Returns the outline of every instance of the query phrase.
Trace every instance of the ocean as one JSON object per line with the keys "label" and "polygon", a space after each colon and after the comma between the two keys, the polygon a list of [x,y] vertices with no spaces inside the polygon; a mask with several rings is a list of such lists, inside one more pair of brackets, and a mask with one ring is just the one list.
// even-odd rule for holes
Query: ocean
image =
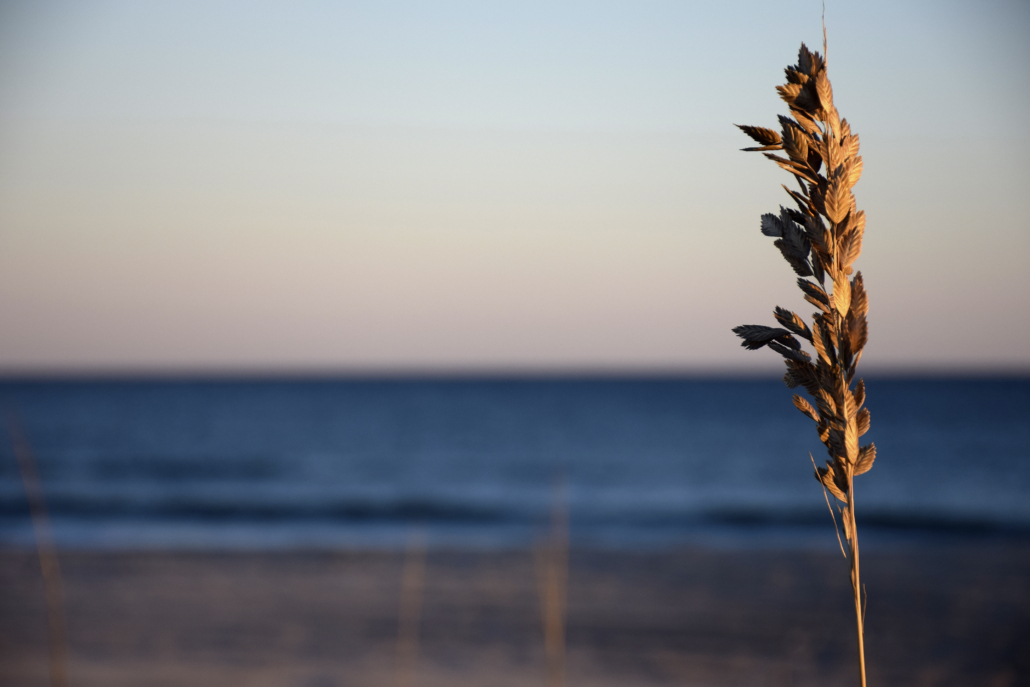
{"label": "ocean", "polygon": [[[790,391],[771,374],[768,380],[703,378],[479,378],[431,379],[16,381],[0,382],[0,403],[16,420],[32,445],[56,542],[61,548],[155,548],[251,549],[403,546],[414,536],[443,547],[520,547],[547,536],[553,512],[567,513],[571,542],[578,546],[642,548],[682,545],[838,547],[830,515],[808,454],[821,464],[826,455],[810,421],[793,408]],[[861,540],[873,546],[946,537],[1030,537],[1030,378],[867,378],[870,434],[879,451],[874,469],[857,479],[856,496]],[[33,536],[25,490],[10,440],[0,441],[0,546],[32,546]]]}

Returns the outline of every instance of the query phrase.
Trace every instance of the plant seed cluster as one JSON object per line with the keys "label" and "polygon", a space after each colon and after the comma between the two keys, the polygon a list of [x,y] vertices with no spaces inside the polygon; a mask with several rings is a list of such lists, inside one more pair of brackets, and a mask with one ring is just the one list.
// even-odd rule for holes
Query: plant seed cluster
{"label": "plant seed cluster", "polygon": [[[798,208],[781,208],[779,215],[766,214],[761,217],[761,233],[776,238],[774,244],[799,277],[797,282],[806,300],[817,308],[810,328],[798,314],[777,306],[773,315],[781,327],[745,325],[733,329],[750,351],[766,346],[785,357],[787,371],[783,381],[792,389],[802,386],[815,401],[815,406],[797,393],[792,397],[797,408],[814,421],[831,459],[816,470],[816,478],[839,500],[847,503],[853,477],[871,469],[877,453],[873,444],[859,446],[859,438],[869,430],[870,414],[864,406],[865,388],[863,380],[853,383],[868,333],[867,320],[868,301],[861,273],[851,268],[861,251],[866,214],[857,209],[852,189],[863,171],[858,138],[835,108],[823,57],[802,44],[796,65],[785,68],[787,83],[776,89],[789,106],[791,117],[780,116],[781,133],[763,127],[737,126],[761,146],[743,149],[760,152],[796,177],[800,192],[783,186]],[[804,351],[797,337],[808,341],[815,350],[816,358]],[[784,151],[785,157],[770,151]]]}

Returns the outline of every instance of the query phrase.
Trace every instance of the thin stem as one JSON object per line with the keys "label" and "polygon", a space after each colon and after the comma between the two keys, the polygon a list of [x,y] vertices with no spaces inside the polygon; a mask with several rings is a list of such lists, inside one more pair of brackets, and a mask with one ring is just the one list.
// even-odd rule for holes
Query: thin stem
{"label": "thin stem", "polygon": [[62,583],[56,547],[54,543],[48,513],[34,456],[28,439],[23,432],[15,414],[9,410],[6,417],[8,429],[21,472],[30,510],[44,585],[44,592],[47,608],[50,645],[50,670],[51,684],[55,687],[64,687],[68,686],[67,669],[67,632],[65,619]]}
{"label": "thin stem", "polygon": [[403,566],[398,624],[397,657],[395,680],[396,687],[412,687],[415,683],[420,640],[420,629],[424,592],[426,560],[427,553],[424,534],[421,528],[414,528],[410,534]]}
{"label": "thin stem", "polygon": [[855,504],[853,490],[853,476],[849,476],[848,483],[848,513],[850,521],[851,537],[851,550],[852,580],[855,604],[860,680],[861,687],[866,687],[866,675],[864,651],[864,614],[862,604],[859,559],[859,549],[857,537],[857,525],[855,517]]}

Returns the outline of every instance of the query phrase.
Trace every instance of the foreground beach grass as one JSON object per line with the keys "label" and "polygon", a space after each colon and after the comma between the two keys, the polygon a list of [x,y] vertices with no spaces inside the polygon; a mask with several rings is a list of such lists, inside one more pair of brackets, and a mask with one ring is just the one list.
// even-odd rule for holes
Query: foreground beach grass
{"label": "foreground beach grass", "polygon": [[[802,43],[796,64],[785,68],[786,83],[776,88],[781,98],[789,107],[790,116],[780,116],[781,131],[746,125],[738,127],[759,145],[744,150],[760,152],[795,177],[799,191],[783,186],[797,208],[781,206],[779,214],[763,214],[760,232],[776,239],[774,245],[793,271],[805,301],[817,308],[809,325],[801,315],[777,305],[772,315],[780,326],[744,325],[733,328],[749,351],[767,347],[784,357],[787,370],[783,379],[788,387],[806,390],[812,402],[795,393],[793,404],[813,422],[830,458],[819,467],[810,455],[818,482],[842,505],[837,507],[843,531],[841,549],[849,563],[854,604],[860,687],[867,685],[864,637],[866,600],[860,574],[860,554],[855,506],[854,479],[872,469],[876,456],[876,445],[858,443],[871,425],[864,381],[856,375],[868,337],[867,314],[869,307],[862,274],[852,267],[861,253],[866,221],[864,211],[858,209],[852,189],[862,175],[863,161],[859,152],[859,138],[835,107],[827,68],[824,26],[824,54],[811,51]],[[799,339],[807,341],[814,353],[805,352]]]}
{"label": "foreground beach grass", "polygon": [[[69,643],[69,682],[77,687],[275,685],[322,687],[393,684],[405,552],[69,552],[62,553]],[[854,684],[853,616],[839,551],[684,549],[653,553],[577,550],[570,551],[566,669],[568,685],[832,686]],[[878,684],[1012,687],[1024,683],[1030,672],[1030,551],[1026,540],[1009,538],[866,549],[868,583],[875,586],[867,632],[870,680]],[[422,687],[450,685],[544,685],[546,658],[533,551],[430,551],[425,560],[419,655],[413,683]],[[0,559],[0,684],[32,687],[48,685],[46,612],[35,551],[5,550]]]}

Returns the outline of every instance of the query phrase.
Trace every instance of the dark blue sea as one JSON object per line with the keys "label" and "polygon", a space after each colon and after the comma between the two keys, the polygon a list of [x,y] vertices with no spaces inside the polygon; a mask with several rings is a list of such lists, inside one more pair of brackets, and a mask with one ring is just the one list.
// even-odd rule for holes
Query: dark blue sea
{"label": "dark blue sea", "polygon": [[[791,405],[791,391],[771,375],[769,380],[663,378],[555,379],[364,379],[277,381],[11,381],[0,383],[0,399],[32,444],[56,542],[63,547],[140,548],[402,547],[415,530],[432,545],[466,547],[525,546],[546,534],[553,509],[567,510],[573,545],[642,548],[696,543],[733,546],[838,546],[824,495],[812,475],[810,451],[820,465],[825,455],[812,424]],[[1026,378],[866,379],[873,426],[865,438],[879,447],[875,468],[857,480],[856,495],[862,540],[877,543],[946,537],[1030,537],[1030,381]],[[33,545],[33,534],[24,485],[10,440],[0,441],[0,545]]]}

